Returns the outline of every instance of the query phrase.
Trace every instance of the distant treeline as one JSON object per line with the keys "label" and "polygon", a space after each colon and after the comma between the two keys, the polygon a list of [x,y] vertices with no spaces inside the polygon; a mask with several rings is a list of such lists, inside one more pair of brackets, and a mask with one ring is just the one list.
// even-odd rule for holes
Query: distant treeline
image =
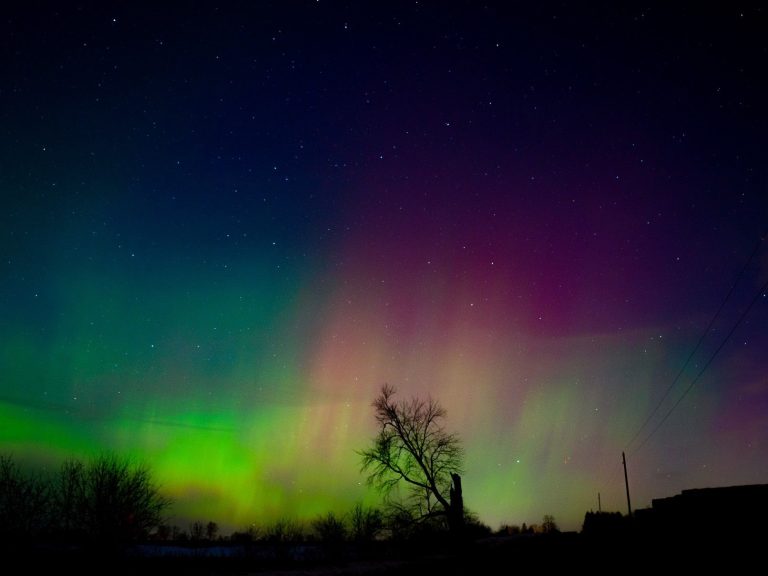
{"label": "distant treeline", "polygon": [[[430,522],[415,518],[406,512],[390,507],[379,508],[366,506],[359,502],[346,512],[327,512],[307,521],[291,517],[285,517],[269,522],[252,524],[244,529],[236,530],[229,535],[220,534],[218,524],[214,521],[195,521],[190,523],[187,529],[181,526],[169,524],[161,524],[147,536],[146,541],[192,545],[216,543],[248,544],[255,543],[275,545],[320,544],[332,547],[344,544],[363,544],[378,541],[403,541],[423,542],[448,537],[448,529],[440,517]],[[469,539],[491,535],[491,529],[478,520],[474,515],[468,514],[465,536]],[[532,526],[525,533],[541,533],[543,528]]]}
{"label": "distant treeline", "polygon": [[[78,543],[119,544],[142,541],[162,541],[193,542],[221,540],[216,522],[192,522],[188,530],[167,524],[163,515],[171,502],[161,494],[148,466],[110,454],[103,454],[89,461],[67,460],[55,473],[43,474],[26,471],[9,455],[0,455],[0,540],[6,544],[24,541],[45,541]],[[328,512],[307,523],[292,519],[283,519],[259,526],[255,524],[243,530],[234,532],[228,540],[243,543],[254,541],[273,543],[319,542],[332,545],[348,542],[367,542],[384,539],[417,539],[439,535],[446,530],[441,518],[428,521],[415,517],[405,508],[380,509],[356,504],[347,514]],[[490,534],[490,529],[468,514],[467,533],[480,535]]]}
{"label": "distant treeline", "polygon": [[[87,461],[67,460],[54,473],[43,474],[23,469],[12,456],[0,455],[0,542],[6,546],[21,542],[92,543],[104,546],[143,541],[189,543],[213,542],[289,544],[315,542],[332,547],[346,543],[363,543],[381,540],[422,542],[447,536],[447,527],[443,517],[425,518],[414,515],[409,508],[390,504],[384,508],[368,507],[358,502],[346,513],[328,512],[308,522],[287,518],[264,524],[254,524],[227,537],[220,535],[218,524],[213,521],[194,521],[187,529],[169,524],[164,516],[171,502],[163,496],[147,465],[111,454],[104,454]],[[541,526],[502,526],[496,534],[507,535],[558,532],[553,516],[545,516]],[[492,530],[470,512],[465,512],[464,537],[469,540],[490,535]]]}

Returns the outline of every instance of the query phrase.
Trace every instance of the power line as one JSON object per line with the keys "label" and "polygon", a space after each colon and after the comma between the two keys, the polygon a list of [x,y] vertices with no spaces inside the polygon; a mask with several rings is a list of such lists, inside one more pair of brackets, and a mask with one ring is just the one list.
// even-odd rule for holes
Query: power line
{"label": "power line", "polygon": [[626,451],[631,446],[655,415],[667,398],[677,383],[713,326],[733,293],[736,286],[748,268],[760,248],[761,244],[765,238],[766,234],[763,234],[758,241],[746,262],[737,275],[728,292],[714,315],[702,333],[696,345],[690,353],[672,382],[651,412],[626,445]]}
{"label": "power line", "polygon": [[632,451],[632,454],[637,453],[666,421],[675,409],[687,395],[725,345],[752,308],[759,299],[768,289],[768,281],[766,281],[757,293],[723,340],[700,371],[685,390],[678,400],[672,406],[662,419],[645,438],[637,448]]}

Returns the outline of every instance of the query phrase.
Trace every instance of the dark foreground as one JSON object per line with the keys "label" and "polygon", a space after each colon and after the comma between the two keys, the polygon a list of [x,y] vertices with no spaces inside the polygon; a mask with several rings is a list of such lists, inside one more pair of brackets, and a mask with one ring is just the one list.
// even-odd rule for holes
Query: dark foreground
{"label": "dark foreground", "polygon": [[731,534],[692,535],[670,534],[636,537],[630,535],[591,537],[574,533],[548,535],[495,537],[465,543],[445,542],[403,543],[377,542],[363,550],[350,545],[330,547],[321,545],[286,546],[269,549],[257,545],[247,546],[185,547],[181,553],[178,547],[153,545],[107,551],[92,547],[71,547],[29,546],[5,550],[3,574],[129,574],[137,576],[159,575],[250,574],[382,575],[469,574],[475,575],[518,574],[532,570],[551,572],[577,570],[581,573],[606,574],[621,571],[632,573],[725,569],[729,572],[764,565],[765,533],[752,533],[746,536]]}

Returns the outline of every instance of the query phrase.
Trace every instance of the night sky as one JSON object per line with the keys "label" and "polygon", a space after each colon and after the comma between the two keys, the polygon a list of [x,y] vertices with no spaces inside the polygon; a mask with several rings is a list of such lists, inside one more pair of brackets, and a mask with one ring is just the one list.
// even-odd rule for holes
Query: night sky
{"label": "night sky", "polygon": [[[2,10],[0,34],[0,451],[53,470],[66,457],[86,457],[108,449],[149,462],[181,519],[212,519],[233,529],[286,516],[305,518],[378,498],[366,488],[357,453],[376,432],[371,402],[385,381],[405,396],[429,393],[448,408],[447,426],[465,441],[465,503],[488,524],[534,522],[551,513],[565,528],[578,529],[587,509],[626,510],[620,452],[626,449],[634,506],[688,488],[768,482],[768,246],[759,240],[768,228],[768,18],[764,9],[732,1],[715,8],[616,3],[381,2],[320,1],[203,5],[13,3]],[[735,284],[713,326],[706,328]]]}

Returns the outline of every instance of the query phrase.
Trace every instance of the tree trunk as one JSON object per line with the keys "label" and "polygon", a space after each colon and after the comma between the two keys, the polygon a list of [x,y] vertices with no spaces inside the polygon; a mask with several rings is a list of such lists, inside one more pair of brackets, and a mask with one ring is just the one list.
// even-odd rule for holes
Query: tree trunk
{"label": "tree trunk", "polygon": [[448,519],[449,529],[452,534],[458,536],[463,532],[464,518],[464,512],[462,488],[460,475],[455,473],[451,473],[452,483],[450,490],[450,507],[448,511]]}

